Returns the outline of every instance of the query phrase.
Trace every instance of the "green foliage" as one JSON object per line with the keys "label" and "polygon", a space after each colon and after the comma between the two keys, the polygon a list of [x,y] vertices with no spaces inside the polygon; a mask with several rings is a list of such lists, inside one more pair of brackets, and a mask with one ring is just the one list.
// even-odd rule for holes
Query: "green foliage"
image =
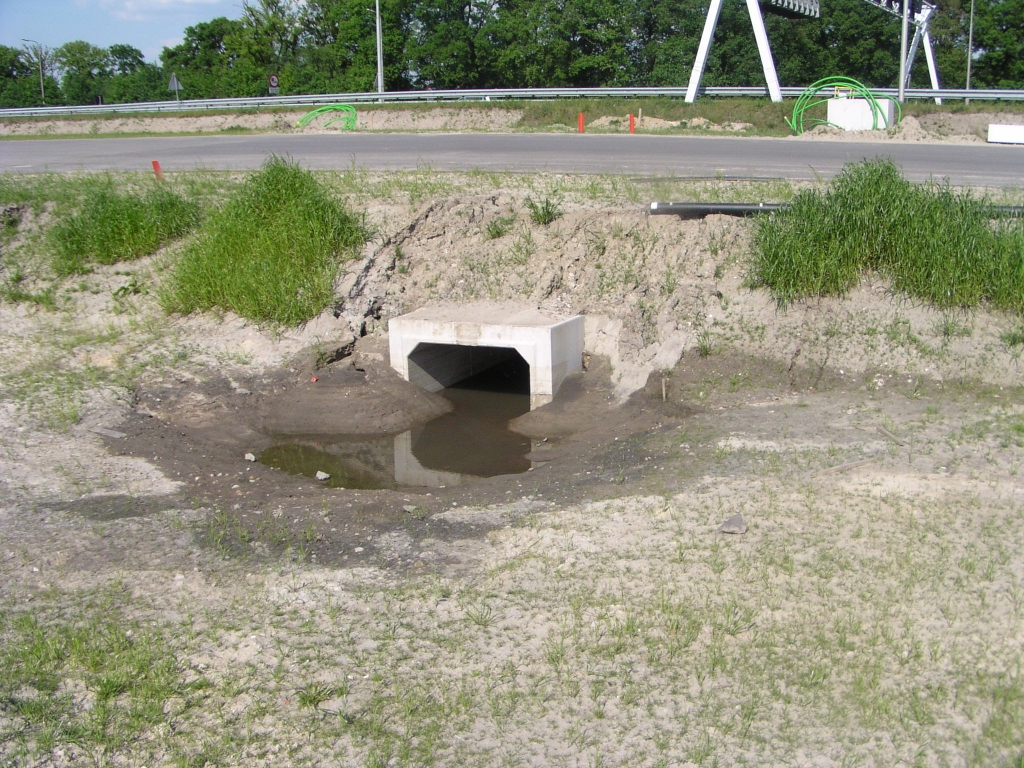
{"label": "green foliage", "polygon": [[529,209],[531,218],[534,222],[545,226],[555,221],[563,215],[559,199],[547,196],[539,202],[535,201],[530,197],[525,198],[525,205]]}
{"label": "green foliage", "polygon": [[488,221],[485,228],[486,234],[488,239],[498,239],[502,237],[510,231],[515,221],[515,215],[503,217],[497,217]]}
{"label": "green foliage", "polygon": [[103,92],[104,81],[110,76],[110,58],[108,50],[94,46],[87,42],[79,40],[67,43],[57,48],[53,55],[63,73],[62,88],[65,98],[69,104],[96,104]]}
{"label": "green foliage", "polygon": [[272,157],[219,212],[215,213],[199,232],[196,242],[185,251],[160,299],[167,311],[185,313],[215,309],[230,310],[250,320],[292,324],[304,322],[322,311],[331,302],[337,269],[368,236],[361,220],[331,196],[310,172],[280,158]]}
{"label": "green foliage", "polygon": [[27,752],[46,753],[56,748],[100,749],[116,753],[141,731],[165,721],[164,704],[169,698],[186,692],[175,660],[159,633],[125,620],[106,606],[90,605],[80,621],[73,622],[55,617],[41,617],[30,611],[0,613],[0,659],[5,673],[0,681],[0,706],[6,721],[0,728],[0,739],[21,744]]}
{"label": "green foliage", "polygon": [[1001,341],[1009,347],[1014,348],[1012,347],[1024,346],[1024,326],[1016,329],[1012,329],[1005,332],[1000,336]]}
{"label": "green foliage", "polygon": [[[529,0],[484,4],[458,0],[381,0],[385,88],[393,90],[436,88],[678,86],[688,81],[708,6],[701,0]],[[168,99],[167,80],[176,72],[187,99],[266,95],[268,74],[278,73],[283,94],[366,92],[376,87],[375,13],[362,0],[249,0],[237,20],[220,17],[185,28],[182,43],[162,50],[162,66],[144,62],[138,49],[121,43],[105,49],[78,40],[55,50],[56,61],[43,49],[47,104],[155,100]],[[802,87],[827,76],[849,76],[872,88],[894,86],[899,67],[899,18],[860,0],[821,0],[821,18],[797,17],[766,4],[765,19],[781,84]],[[978,87],[1024,88],[1024,0],[977,0],[973,84]],[[748,12],[740,3],[724,5],[703,79],[705,85],[765,85]],[[943,84],[964,85],[968,15],[966,0],[948,0],[934,14],[931,29]],[[0,106],[27,106],[40,103],[34,52],[0,48]],[[923,55],[916,56],[911,85],[927,86],[928,77]]]}
{"label": "green foliage", "polygon": [[162,185],[153,185],[142,195],[116,192],[112,180],[104,180],[89,190],[78,212],[61,221],[50,230],[49,237],[55,251],[54,270],[60,276],[85,272],[90,263],[110,264],[138,258],[152,253],[163,244],[185,233],[195,226],[199,217],[196,203],[184,199]]}
{"label": "green foliage", "polygon": [[804,191],[795,198],[791,209],[756,220],[750,283],[769,288],[781,306],[805,296],[843,295],[857,284],[863,271],[876,271],[891,279],[894,288],[943,308],[974,307],[985,300],[994,307],[1024,311],[1024,230],[1018,221],[992,221],[987,203],[942,185],[916,185],[904,180],[891,160],[875,160],[847,166],[826,191]]}

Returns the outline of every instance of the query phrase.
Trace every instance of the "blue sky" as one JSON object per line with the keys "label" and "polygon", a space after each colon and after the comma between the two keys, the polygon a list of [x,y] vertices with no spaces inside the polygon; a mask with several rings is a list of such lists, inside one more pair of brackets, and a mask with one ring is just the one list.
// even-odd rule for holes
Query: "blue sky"
{"label": "blue sky", "polygon": [[0,44],[19,48],[23,46],[22,38],[31,38],[53,49],[71,40],[84,40],[102,48],[117,43],[129,44],[141,50],[149,62],[158,63],[159,54],[164,46],[172,46],[182,41],[185,27],[221,16],[240,18],[242,0],[0,0]]}

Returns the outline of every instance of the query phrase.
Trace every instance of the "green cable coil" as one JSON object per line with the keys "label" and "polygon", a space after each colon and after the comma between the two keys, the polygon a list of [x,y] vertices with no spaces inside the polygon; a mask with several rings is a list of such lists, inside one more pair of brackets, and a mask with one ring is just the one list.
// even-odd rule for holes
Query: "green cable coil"
{"label": "green cable coil", "polygon": [[822,90],[841,88],[850,90],[856,97],[865,99],[871,107],[873,118],[873,130],[893,127],[886,124],[885,113],[880,105],[880,100],[889,100],[895,104],[897,114],[896,123],[900,122],[902,114],[899,102],[888,96],[877,97],[863,84],[850,78],[839,76],[833,76],[819,80],[807,88],[797,99],[793,110],[792,119],[786,118],[787,123],[797,136],[806,130],[821,124],[839,128],[826,120],[814,118],[807,118],[807,123],[805,127],[805,112],[815,106],[826,103],[829,99],[817,98]]}
{"label": "green cable coil", "polygon": [[320,116],[332,112],[341,112],[342,114],[327,121],[323,124],[323,128],[340,121],[342,122],[341,130],[354,130],[357,122],[357,114],[355,108],[350,105],[344,104],[337,104],[320,107],[308,113],[298,120],[295,126],[300,128],[308,125],[311,121]]}

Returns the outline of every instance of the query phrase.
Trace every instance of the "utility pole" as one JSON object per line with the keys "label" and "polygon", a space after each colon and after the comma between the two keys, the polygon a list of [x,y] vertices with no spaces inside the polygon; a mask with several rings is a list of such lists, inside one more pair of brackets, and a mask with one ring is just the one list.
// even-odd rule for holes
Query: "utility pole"
{"label": "utility pole", "polygon": [[42,45],[37,41],[25,38],[21,39],[25,42],[35,43],[37,47],[36,53],[39,66],[40,90],[42,105],[45,106],[44,78],[43,77],[43,54]]}
{"label": "utility pole", "polygon": [[907,76],[907,60],[909,16],[910,0],[902,0],[903,7],[902,12],[901,45],[899,76],[898,99],[899,103],[905,103],[905,92]]}
{"label": "utility pole", "polygon": [[380,10],[380,0],[376,0],[375,5],[376,29],[377,74],[377,92],[381,94],[384,93],[383,52],[382,54],[382,34]]}
{"label": "utility pole", "polygon": [[[969,35],[967,51],[966,90],[970,90],[971,77],[973,54],[973,33],[975,6],[975,0],[971,0],[969,28]],[[965,103],[969,103],[970,99],[965,99]]]}

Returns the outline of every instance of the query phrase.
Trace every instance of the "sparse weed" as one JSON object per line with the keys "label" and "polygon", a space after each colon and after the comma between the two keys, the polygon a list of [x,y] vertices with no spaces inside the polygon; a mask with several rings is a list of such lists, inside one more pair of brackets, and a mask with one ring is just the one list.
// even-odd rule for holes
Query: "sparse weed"
{"label": "sparse weed", "polygon": [[492,240],[501,238],[510,231],[517,218],[513,215],[502,217],[496,217],[488,221],[485,227],[485,231],[487,238]]}
{"label": "sparse weed", "polygon": [[552,223],[563,215],[563,211],[561,207],[561,199],[557,197],[546,196],[540,202],[534,201],[531,197],[527,197],[524,202],[530,213],[531,218],[535,223],[546,226]]}
{"label": "sparse weed", "polygon": [[696,335],[698,356],[703,357],[708,357],[712,355],[714,351],[714,345],[713,338],[708,328],[701,328]]}
{"label": "sparse weed", "polygon": [[1000,340],[1007,346],[1011,348],[1020,346],[1024,346],[1024,326],[1006,331],[1000,335]]}

